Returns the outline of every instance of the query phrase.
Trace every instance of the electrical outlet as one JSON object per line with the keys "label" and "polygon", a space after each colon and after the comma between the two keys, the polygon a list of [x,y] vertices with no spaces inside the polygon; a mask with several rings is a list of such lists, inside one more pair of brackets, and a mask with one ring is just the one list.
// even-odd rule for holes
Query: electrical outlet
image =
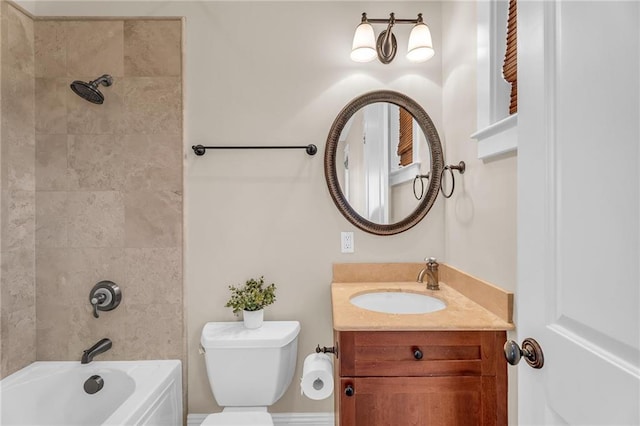
{"label": "electrical outlet", "polygon": [[353,232],[341,232],[341,252],[344,253],[354,253],[354,236]]}

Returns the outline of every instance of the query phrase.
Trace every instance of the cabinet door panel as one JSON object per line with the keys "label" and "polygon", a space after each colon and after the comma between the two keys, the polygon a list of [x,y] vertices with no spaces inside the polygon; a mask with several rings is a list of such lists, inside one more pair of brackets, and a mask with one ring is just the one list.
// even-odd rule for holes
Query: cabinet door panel
{"label": "cabinet door panel", "polygon": [[494,425],[496,420],[488,420],[484,414],[482,400],[483,394],[482,377],[396,377],[342,378],[340,391],[350,384],[354,390],[353,396],[346,396],[343,391],[341,398],[341,426],[453,426]]}

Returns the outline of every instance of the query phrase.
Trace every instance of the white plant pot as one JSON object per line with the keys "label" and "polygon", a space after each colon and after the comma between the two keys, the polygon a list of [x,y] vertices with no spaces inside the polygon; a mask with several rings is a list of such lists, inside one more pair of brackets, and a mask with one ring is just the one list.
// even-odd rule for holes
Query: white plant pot
{"label": "white plant pot", "polygon": [[244,326],[249,329],[255,329],[259,328],[263,325],[264,315],[264,308],[256,311],[249,311],[243,310],[243,316]]}

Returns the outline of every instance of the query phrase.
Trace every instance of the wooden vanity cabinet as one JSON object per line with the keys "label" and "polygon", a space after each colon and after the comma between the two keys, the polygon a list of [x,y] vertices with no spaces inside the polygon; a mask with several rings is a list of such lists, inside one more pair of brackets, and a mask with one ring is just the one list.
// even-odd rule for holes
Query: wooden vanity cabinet
{"label": "wooden vanity cabinet", "polygon": [[503,345],[506,340],[505,331],[336,331],[335,336],[339,351],[335,366],[336,384],[335,390],[336,426],[420,426],[507,425],[507,366],[503,353]]}

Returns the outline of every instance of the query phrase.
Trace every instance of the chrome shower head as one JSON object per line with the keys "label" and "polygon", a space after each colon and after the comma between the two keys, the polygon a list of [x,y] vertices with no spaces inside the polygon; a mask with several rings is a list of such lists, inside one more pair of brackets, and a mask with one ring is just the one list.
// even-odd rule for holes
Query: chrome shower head
{"label": "chrome shower head", "polygon": [[82,81],[77,80],[70,84],[70,88],[79,96],[88,101],[95,104],[102,104],[104,101],[104,96],[97,87],[102,84],[107,87],[112,85],[113,81],[112,77],[106,73],[97,79],[87,83]]}

